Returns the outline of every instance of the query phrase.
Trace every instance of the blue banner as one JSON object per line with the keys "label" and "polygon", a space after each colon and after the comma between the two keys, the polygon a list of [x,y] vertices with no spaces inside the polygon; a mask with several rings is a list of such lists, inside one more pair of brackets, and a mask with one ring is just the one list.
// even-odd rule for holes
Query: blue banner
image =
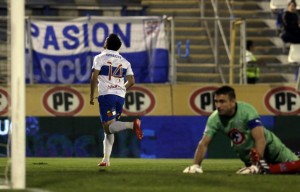
{"label": "blue banner", "polygon": [[[28,49],[33,51],[27,51],[27,62],[32,62],[32,65],[27,63],[27,71],[26,78],[30,78],[29,72],[32,71],[34,83],[61,84],[74,84],[89,83],[91,72],[93,57],[102,51],[106,37],[111,33],[116,33],[120,38],[122,42],[122,46],[119,51],[132,65],[137,83],[163,83],[168,82],[169,55],[168,48],[168,39],[165,33],[164,25],[160,17],[85,17],[74,20],[59,22],[32,20],[30,22],[30,41],[27,45]],[[28,69],[32,66],[32,70]]]}

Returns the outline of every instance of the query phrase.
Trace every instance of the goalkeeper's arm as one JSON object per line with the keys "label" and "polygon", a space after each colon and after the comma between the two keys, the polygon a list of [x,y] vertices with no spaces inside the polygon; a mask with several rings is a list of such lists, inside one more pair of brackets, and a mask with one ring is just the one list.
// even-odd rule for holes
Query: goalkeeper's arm
{"label": "goalkeeper's arm", "polygon": [[254,127],[251,131],[251,135],[253,138],[255,142],[255,148],[260,158],[263,158],[264,157],[264,153],[266,145],[266,140],[264,134],[264,128],[261,126],[258,126]]}
{"label": "goalkeeper's arm", "polygon": [[212,138],[205,135],[204,135],[200,141],[199,142],[196,150],[194,156],[194,164],[184,169],[183,173],[203,173],[203,171],[201,165],[202,162],[204,158],[208,148],[208,146]]}
{"label": "goalkeeper's arm", "polygon": [[205,135],[204,134],[202,138],[199,142],[196,150],[194,156],[194,164],[202,165],[201,164],[206,154],[208,147],[208,146],[211,141],[211,137],[209,137]]}

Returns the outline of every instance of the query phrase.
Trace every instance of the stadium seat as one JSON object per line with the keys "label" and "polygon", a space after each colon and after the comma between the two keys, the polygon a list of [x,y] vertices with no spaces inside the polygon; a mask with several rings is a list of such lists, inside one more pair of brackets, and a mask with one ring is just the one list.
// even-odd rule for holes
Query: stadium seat
{"label": "stadium seat", "polygon": [[300,63],[300,44],[291,44],[290,47],[288,58],[288,62],[293,63]]}

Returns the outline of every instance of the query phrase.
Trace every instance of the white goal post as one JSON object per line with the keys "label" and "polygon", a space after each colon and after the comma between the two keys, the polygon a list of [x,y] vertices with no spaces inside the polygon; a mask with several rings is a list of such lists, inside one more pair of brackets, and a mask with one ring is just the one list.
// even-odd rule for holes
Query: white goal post
{"label": "white goal post", "polygon": [[25,171],[26,145],[25,138],[26,140],[25,131],[25,65],[25,5],[24,0],[11,0],[9,5],[10,9],[11,42],[11,118],[12,124],[11,163],[11,189],[25,189]]}

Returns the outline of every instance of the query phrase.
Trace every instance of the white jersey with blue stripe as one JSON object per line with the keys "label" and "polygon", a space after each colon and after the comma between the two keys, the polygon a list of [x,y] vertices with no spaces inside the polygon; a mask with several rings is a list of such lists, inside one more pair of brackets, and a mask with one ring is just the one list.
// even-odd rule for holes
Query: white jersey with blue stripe
{"label": "white jersey with blue stripe", "polygon": [[116,51],[106,49],[96,56],[95,57],[93,62],[93,66],[92,68],[101,71],[99,72],[98,81],[98,92],[99,96],[101,95],[105,95],[110,94],[117,95],[124,98],[126,93],[125,83],[125,79],[124,78],[128,75],[134,75],[131,66],[131,64]]}

